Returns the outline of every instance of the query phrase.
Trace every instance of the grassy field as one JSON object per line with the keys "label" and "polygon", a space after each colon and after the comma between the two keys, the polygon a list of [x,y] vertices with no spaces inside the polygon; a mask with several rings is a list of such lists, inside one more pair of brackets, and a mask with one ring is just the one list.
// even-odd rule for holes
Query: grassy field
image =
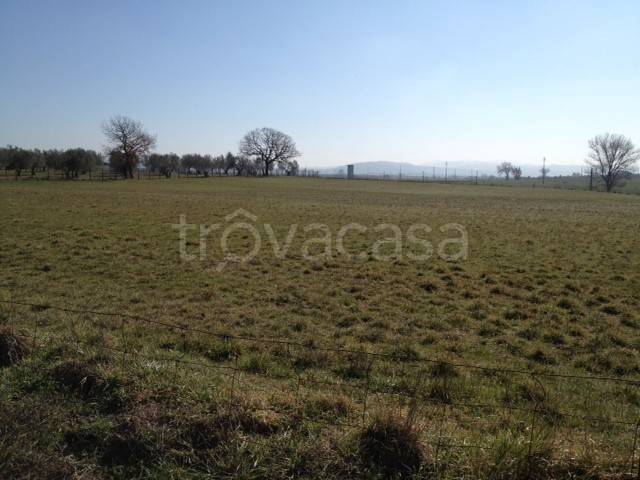
{"label": "grassy field", "polygon": [[[9,478],[384,478],[395,475],[425,478],[621,478],[638,468],[633,436],[640,413],[640,390],[636,384],[582,377],[612,377],[629,381],[640,378],[640,200],[639,196],[545,189],[289,178],[213,178],[158,181],[80,182],[0,182],[0,299],[75,310],[0,304],[0,431],[0,470]],[[390,232],[374,232],[373,226],[394,223],[405,236],[412,224],[429,224],[432,233],[418,233],[436,246],[457,235],[439,228],[452,223],[463,225],[468,237],[468,258],[455,261],[409,258],[421,246],[415,242],[394,258],[377,259],[373,245]],[[225,261],[219,241],[224,227],[239,219],[224,219],[241,207],[257,219],[243,218],[258,230],[262,249],[247,263]],[[307,260],[304,249],[319,230],[304,232],[305,225],[324,223],[332,235],[332,257]],[[181,258],[176,228],[182,214],[190,224],[222,225],[208,235],[202,260],[198,229],[187,233],[188,262]],[[255,246],[253,236],[240,228],[227,237],[231,252],[243,256]],[[344,238],[345,251],[361,257],[342,255],[336,247],[337,231],[350,222],[368,227],[366,233],[350,232]],[[270,231],[282,246],[293,223],[299,226],[286,255],[274,255]],[[324,246],[317,242],[310,252],[318,255]],[[273,338],[290,340],[291,344],[265,341]],[[81,311],[117,313],[109,317]],[[170,328],[153,321],[199,331]]]}

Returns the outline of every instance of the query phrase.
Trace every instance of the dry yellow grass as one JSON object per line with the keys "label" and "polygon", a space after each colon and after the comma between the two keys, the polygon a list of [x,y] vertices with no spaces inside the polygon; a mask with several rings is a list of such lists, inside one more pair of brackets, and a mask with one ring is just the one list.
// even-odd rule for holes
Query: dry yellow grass
{"label": "dry yellow grass", "polygon": [[[60,418],[80,414],[91,434],[106,432],[118,441],[132,444],[140,458],[107,462],[103,457],[116,446],[100,444],[93,453],[82,449],[71,452],[85,468],[110,477],[148,467],[150,472],[198,477],[240,470],[241,474],[273,477],[363,474],[350,436],[339,442],[348,428],[321,425],[326,420],[348,424],[361,422],[362,391],[348,387],[369,381],[368,409],[373,412],[401,407],[383,391],[411,395],[417,390],[428,400],[419,415],[425,452],[425,476],[437,455],[441,475],[498,476],[525,468],[508,457],[520,458],[532,442],[541,459],[570,460],[586,471],[627,470],[634,428],[605,426],[582,419],[586,415],[633,422],[639,417],[640,395],[635,385],[541,377],[542,386],[526,375],[509,375],[426,363],[424,359],[540,372],[639,378],[639,372],[640,198],[632,196],[498,187],[280,178],[212,178],[147,182],[5,182],[1,183],[0,299],[123,313],[230,335],[285,338],[315,349],[219,339],[128,321],[127,346],[141,353],[221,366],[237,365],[243,372],[234,388],[245,397],[252,416],[264,408],[269,431],[256,432],[237,419],[229,442],[199,450],[191,466],[185,466],[183,454],[160,461],[159,432],[169,430],[179,437],[190,417],[219,421],[224,411],[207,412],[206,403],[227,405],[229,381],[202,368],[176,368],[173,364],[132,356],[124,359],[107,348],[123,346],[117,318],[1,306],[3,316],[29,332],[37,319],[42,348],[19,366],[3,370],[2,398],[9,410],[25,405],[47,412],[45,398],[62,395]],[[360,260],[339,255],[309,262],[301,253],[306,237],[301,227],[314,223],[326,224],[335,236],[342,225],[355,222],[368,227],[393,222],[405,233],[413,223],[429,224],[433,245],[453,235],[437,231],[443,224],[463,224],[469,237],[469,255],[466,261],[448,262],[437,257],[415,262],[406,256],[388,261],[375,260],[371,247],[380,236],[373,231],[345,236],[346,251],[367,254]],[[264,245],[249,263],[228,262],[220,271],[219,231],[209,235],[205,260],[181,261],[175,224],[182,213],[193,224],[225,224],[225,217],[240,207],[253,214]],[[78,359],[77,348],[56,346],[55,336],[69,337],[70,325],[83,346],[80,358],[95,365],[99,384],[111,385],[108,401],[122,406],[117,412],[104,411],[104,401],[91,406],[59,386],[45,365]],[[39,436],[50,439],[32,453],[39,458],[78,441],[59,436],[51,419]],[[301,226],[284,259],[273,255],[265,223],[282,243],[293,223]],[[506,457],[499,462],[492,453],[433,447],[441,439],[488,446]],[[359,356],[321,351],[323,347],[391,354],[397,359],[363,362]],[[239,231],[231,237],[233,251],[241,255],[252,248],[252,237]],[[346,383],[342,388],[295,387],[298,379]],[[535,440],[528,437],[531,408],[541,409]],[[17,465],[16,455],[3,443],[0,465]],[[264,459],[284,441],[289,453],[278,461]],[[199,255],[198,234],[190,233],[187,253]],[[456,406],[464,402],[498,405],[497,410]],[[307,420],[302,430],[295,426],[301,407]],[[140,426],[120,425],[129,412]],[[260,444],[238,444],[237,439],[253,439]],[[322,471],[318,458],[334,467]]]}

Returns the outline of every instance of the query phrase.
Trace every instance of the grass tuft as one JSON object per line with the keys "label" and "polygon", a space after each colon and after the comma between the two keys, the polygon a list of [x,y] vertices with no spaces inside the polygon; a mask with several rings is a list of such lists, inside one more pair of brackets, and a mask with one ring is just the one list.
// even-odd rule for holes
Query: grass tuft
{"label": "grass tuft", "polygon": [[387,478],[394,477],[408,477],[418,472],[423,462],[423,454],[419,440],[419,433],[411,421],[389,413],[377,415],[363,430],[359,435],[359,454],[364,465],[382,474]]}
{"label": "grass tuft", "polygon": [[28,354],[29,350],[24,338],[9,331],[2,329],[0,332],[0,367],[8,367],[19,362]]}

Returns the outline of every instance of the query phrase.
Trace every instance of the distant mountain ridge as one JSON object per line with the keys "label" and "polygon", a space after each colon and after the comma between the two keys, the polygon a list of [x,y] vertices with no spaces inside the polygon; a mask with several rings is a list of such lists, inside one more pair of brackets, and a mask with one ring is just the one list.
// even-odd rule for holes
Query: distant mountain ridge
{"label": "distant mountain ridge", "polygon": [[[401,175],[412,176],[442,177],[446,176],[474,176],[477,172],[479,176],[496,175],[496,166],[502,162],[458,161],[428,165],[419,165],[406,162],[377,161],[353,163],[355,175],[373,175],[377,176],[386,175],[397,176]],[[564,165],[548,163],[549,176],[565,176],[577,173],[586,173],[587,169],[586,165]],[[511,162],[521,167],[523,176],[539,176],[542,165],[522,164]],[[346,172],[347,166],[342,166],[320,169],[320,174],[336,174]]]}

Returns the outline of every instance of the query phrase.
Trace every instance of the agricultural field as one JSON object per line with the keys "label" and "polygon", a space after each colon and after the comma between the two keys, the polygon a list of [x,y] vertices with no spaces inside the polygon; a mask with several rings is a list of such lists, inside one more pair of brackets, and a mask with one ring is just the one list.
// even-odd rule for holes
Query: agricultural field
{"label": "agricultural field", "polygon": [[[637,427],[640,411],[640,196],[551,189],[293,178],[214,178],[144,181],[0,181],[0,472],[8,478],[636,478],[640,456]],[[380,242],[399,233],[400,242]]]}

